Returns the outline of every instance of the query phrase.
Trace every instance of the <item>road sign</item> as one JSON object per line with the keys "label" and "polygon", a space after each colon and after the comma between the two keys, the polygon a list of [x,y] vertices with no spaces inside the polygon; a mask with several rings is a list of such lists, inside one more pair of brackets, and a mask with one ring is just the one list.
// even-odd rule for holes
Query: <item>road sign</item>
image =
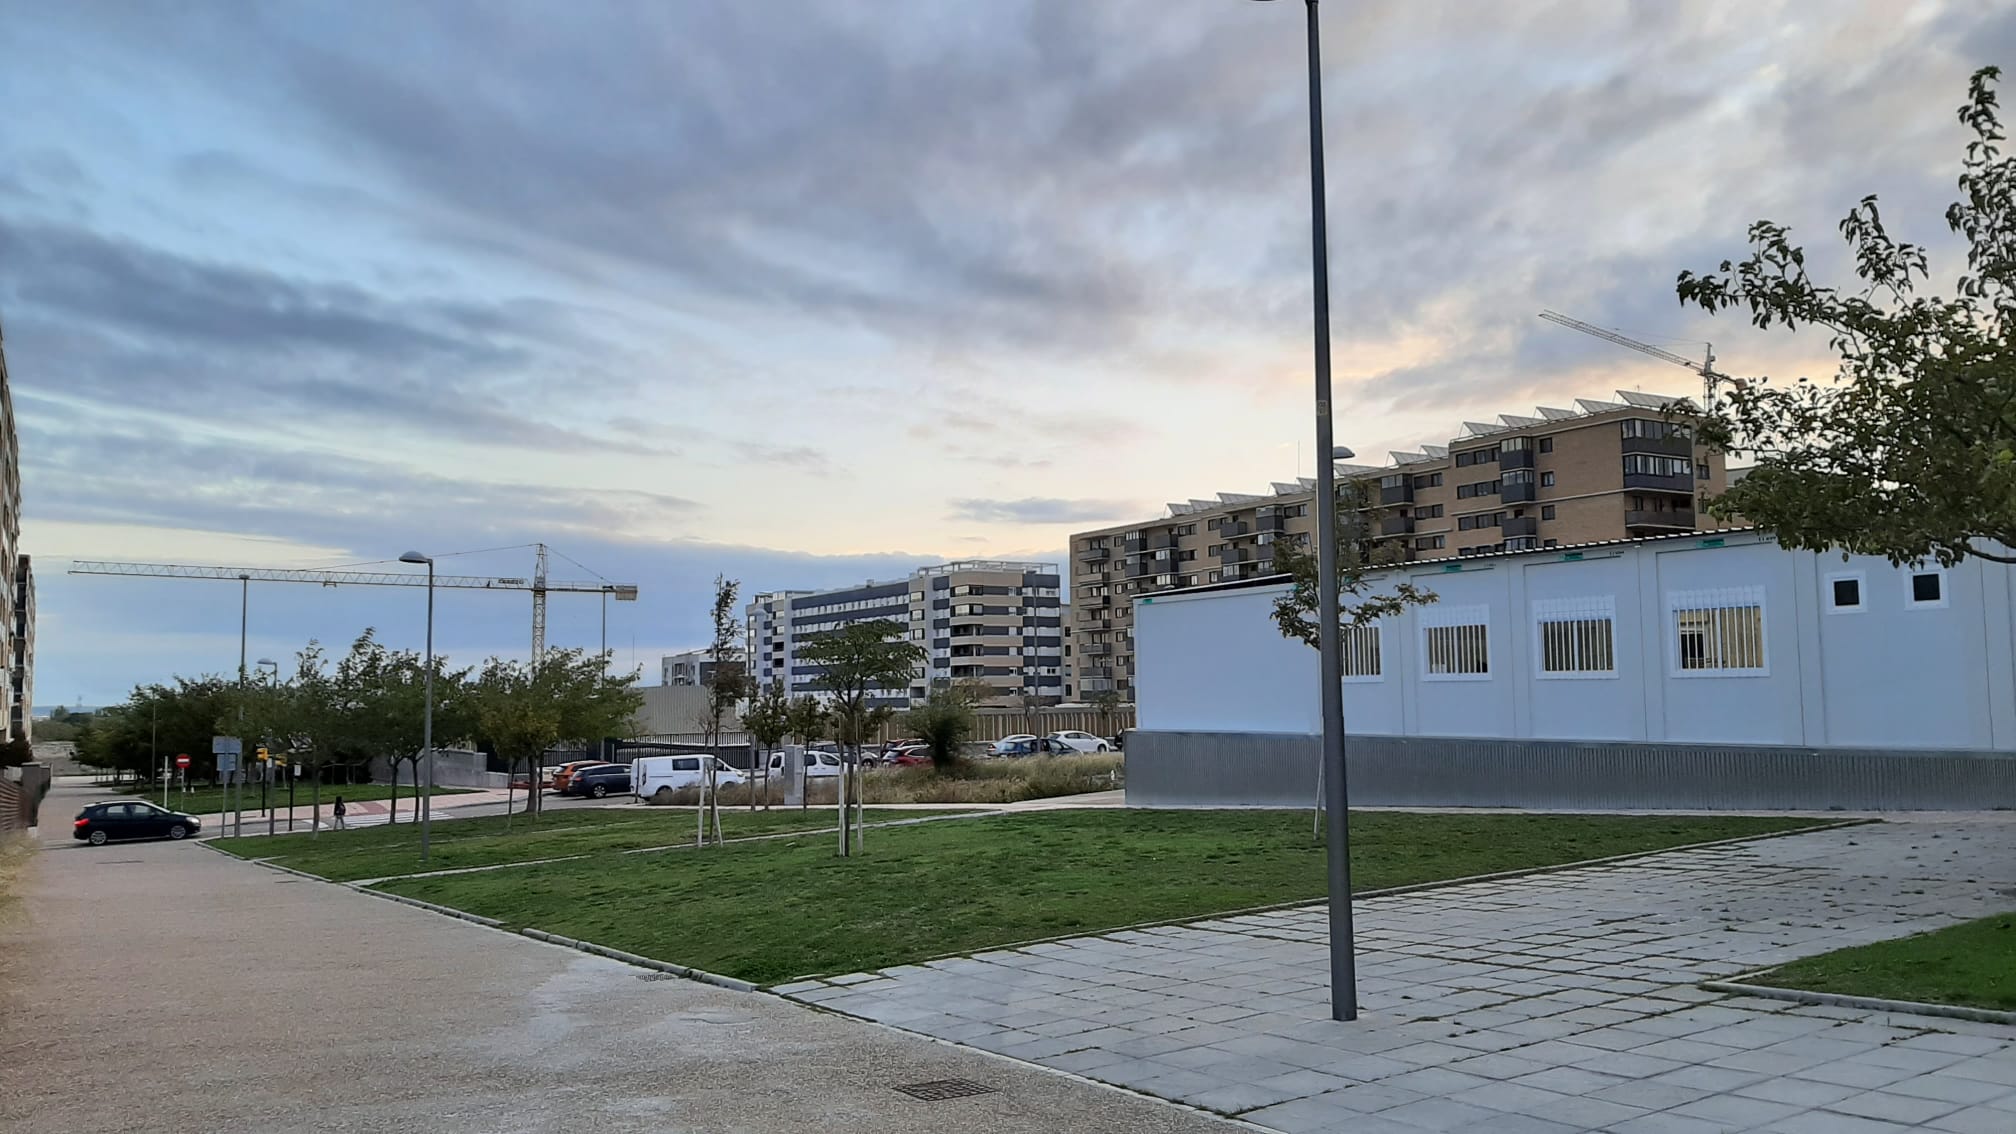
{"label": "road sign", "polygon": [[216,758],[216,771],[219,777],[227,777],[238,772],[238,753],[217,753]]}
{"label": "road sign", "polygon": [[190,766],[191,762],[190,756],[186,754],[180,754],[175,758],[175,763],[178,768],[186,769]]}
{"label": "road sign", "polygon": [[241,754],[242,748],[241,740],[235,737],[221,736],[213,736],[213,743],[212,750],[214,755],[224,755],[237,756]]}

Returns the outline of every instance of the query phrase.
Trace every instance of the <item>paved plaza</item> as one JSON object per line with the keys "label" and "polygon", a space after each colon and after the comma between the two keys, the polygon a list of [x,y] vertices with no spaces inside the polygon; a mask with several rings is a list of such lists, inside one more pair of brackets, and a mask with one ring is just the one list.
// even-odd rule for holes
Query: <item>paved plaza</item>
{"label": "paved plaza", "polygon": [[1788,1134],[1858,1134],[1919,1129],[1965,1134],[2016,1134],[2016,1027],[1723,995],[1697,987],[1776,963],[2016,909],[2016,821],[1982,818],[1892,821],[1655,855],[1627,862],[1366,899],[1357,904],[1363,1018],[1349,1025],[1328,1019],[1325,911],[1314,907],[1103,935],[788,986],[783,991],[808,1003],[1213,1110],[1281,1131],[1416,1134],[1424,1130],[1511,1134],[1600,1130],[1631,1134],[1699,1134],[1750,1129]]}

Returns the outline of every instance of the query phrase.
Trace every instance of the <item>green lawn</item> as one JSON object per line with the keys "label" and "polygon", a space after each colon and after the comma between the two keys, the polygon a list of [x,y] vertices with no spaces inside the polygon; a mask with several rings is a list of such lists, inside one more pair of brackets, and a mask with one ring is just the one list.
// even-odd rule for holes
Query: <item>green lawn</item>
{"label": "green lawn", "polygon": [[[168,792],[165,805],[172,810],[199,815],[213,813],[232,805],[242,806],[247,813],[258,811],[260,806],[260,785],[244,784],[241,803],[239,787],[230,788],[228,803],[225,787],[197,785],[186,794],[173,789]],[[322,805],[326,810],[336,795],[341,795],[349,802],[382,801],[392,798],[392,785],[362,784],[324,785],[321,790]],[[152,790],[106,790],[106,798],[136,798],[163,805],[163,796],[158,786]],[[308,807],[313,801],[311,784],[298,784],[295,794],[295,806]],[[416,789],[403,783],[398,789],[401,815],[405,814]],[[269,799],[283,809],[287,802],[287,789],[283,782]],[[436,788],[436,796],[466,794],[473,790],[464,788]]]}
{"label": "green lawn", "polygon": [[1821,992],[2016,1011],[2016,914],[2003,914],[1897,940],[1841,950],[1794,962],[1752,980],[1755,984]]}
{"label": "green lawn", "polygon": [[[1098,810],[1000,816],[869,832],[866,855],[839,860],[827,839],[778,840],[688,855],[596,859],[508,871],[386,883],[383,888],[503,920],[767,984],[820,973],[859,971],[1030,940],[1321,897],[1325,887],[1324,852],[1312,842],[1309,812]],[[1352,816],[1355,886],[1364,890],[1799,828],[1815,820],[1738,817],[1641,817],[1371,812]]]}
{"label": "green lawn", "polygon": [[[604,853],[693,842],[698,824],[692,809],[652,807],[632,809],[581,808],[547,812],[536,820],[513,816],[508,832],[504,816],[445,820],[431,825],[429,861],[423,865],[418,858],[418,829],[408,824],[369,827],[350,831],[218,839],[213,845],[241,857],[262,859],[338,881],[385,877],[417,872],[530,861],[571,855]],[[815,831],[836,828],[834,810],[785,808],[754,812],[722,808],[722,833],[728,838],[792,831]],[[947,813],[920,809],[887,811],[865,810],[869,822]]]}

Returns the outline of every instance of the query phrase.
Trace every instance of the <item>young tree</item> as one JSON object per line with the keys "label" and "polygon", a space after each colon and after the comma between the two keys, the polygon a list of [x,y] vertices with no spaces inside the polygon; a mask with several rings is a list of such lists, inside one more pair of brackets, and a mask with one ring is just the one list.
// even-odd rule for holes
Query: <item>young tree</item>
{"label": "young tree", "polygon": [[1108,736],[1113,735],[1113,720],[1123,703],[1121,696],[1116,690],[1108,689],[1096,693],[1088,699],[1100,720],[1102,733]]}
{"label": "young tree", "polygon": [[[1374,581],[1366,573],[1399,559],[1396,553],[1378,545],[1370,533],[1378,514],[1364,485],[1344,480],[1337,485],[1337,512],[1334,531],[1338,550],[1339,626],[1359,626],[1402,613],[1410,605],[1424,605],[1436,601],[1436,595],[1405,581],[1394,583],[1389,591],[1372,593]],[[1290,576],[1293,589],[1275,601],[1273,615],[1281,634],[1317,648],[1320,643],[1319,593],[1320,575],[1317,551],[1295,538],[1281,538],[1273,543],[1276,568]]]}
{"label": "young tree", "polygon": [[[369,757],[381,757],[392,771],[391,821],[397,823],[399,773],[402,763],[409,770],[408,781],[418,794],[426,738],[427,694],[427,664],[416,650],[388,650],[369,628],[353,643],[350,653],[337,664],[335,681],[353,706],[351,722],[354,739]],[[443,657],[434,657],[433,732],[439,748],[441,739],[467,737],[470,725],[463,688],[471,672],[467,669],[448,671]]]}
{"label": "young tree", "polygon": [[[792,707],[781,679],[773,679],[770,684],[756,693],[743,715],[742,724],[751,741],[752,756],[750,806],[754,810],[759,794],[768,807],[768,757],[790,732]],[[761,769],[760,787],[757,786],[757,767]]]}
{"label": "young tree", "polygon": [[[704,721],[704,742],[711,751],[719,748],[724,719],[747,694],[742,644],[742,626],[735,613],[740,583],[717,575],[710,615],[712,633],[708,651],[710,666],[702,678],[707,692]],[[720,835],[716,766],[713,761],[705,761],[703,798],[706,814],[702,820],[702,838],[710,824],[718,842]],[[753,782],[755,772],[753,759],[750,768],[752,810],[754,805]]]}
{"label": "young tree", "polygon": [[831,715],[827,709],[817,698],[810,695],[801,695],[791,700],[788,712],[787,734],[802,744],[809,744],[824,738],[830,730]]}
{"label": "young tree", "polygon": [[1680,301],[1711,313],[1743,307],[1758,328],[1820,328],[1840,361],[1834,382],[1731,381],[1699,434],[1711,447],[1756,460],[1749,474],[1707,504],[1717,517],[1742,518],[1770,532],[1782,546],[1883,556],[1895,564],[1932,559],[1949,566],[1969,557],[2016,564],[2016,372],[2008,342],[2016,323],[2016,159],[2004,155],[1995,88],[2000,70],[1989,66],[1974,73],[1958,120],[1972,132],[1958,182],[1961,198],[1944,213],[1947,226],[1966,241],[1966,264],[1950,298],[1915,294],[1929,275],[1925,248],[1890,236],[1873,195],[1863,198],[1839,225],[1861,282],[1847,292],[1817,283],[1807,274],[1805,251],[1782,225],[1760,220],[1749,229],[1750,256],[1739,264],[1723,260],[1717,273],[1681,272],[1676,286]]}
{"label": "young tree", "polygon": [[[908,689],[914,664],[924,656],[922,649],[902,639],[905,627],[892,620],[873,620],[854,623],[813,641],[798,651],[800,657],[822,668],[815,682],[832,697],[831,708],[838,738],[848,746],[850,757],[842,773],[858,777],[861,744],[870,729],[888,716],[888,708],[869,705],[872,690]],[[843,821],[842,854],[850,853],[852,840]],[[855,792],[857,830],[859,790]]]}
{"label": "young tree", "polygon": [[978,725],[973,707],[991,691],[982,687],[978,692],[963,683],[938,687],[931,692],[923,703],[912,708],[905,713],[905,729],[926,743],[935,769],[942,772],[954,767],[960,758],[960,747],[970,739]]}

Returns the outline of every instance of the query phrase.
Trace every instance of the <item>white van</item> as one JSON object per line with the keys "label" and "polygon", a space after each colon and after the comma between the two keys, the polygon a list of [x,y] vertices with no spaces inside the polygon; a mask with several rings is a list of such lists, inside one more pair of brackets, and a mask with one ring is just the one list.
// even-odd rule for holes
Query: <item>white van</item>
{"label": "white van", "polygon": [[639,799],[649,799],[660,791],[671,791],[700,786],[703,781],[705,760],[713,763],[716,787],[745,783],[745,774],[717,757],[703,754],[687,755],[639,756],[631,766],[633,790]]}
{"label": "white van", "polygon": [[[837,754],[821,750],[807,750],[804,757],[806,778],[836,777],[841,774],[842,762]],[[778,751],[769,757],[768,766],[770,776],[773,780],[782,779],[785,767],[785,755]]]}

